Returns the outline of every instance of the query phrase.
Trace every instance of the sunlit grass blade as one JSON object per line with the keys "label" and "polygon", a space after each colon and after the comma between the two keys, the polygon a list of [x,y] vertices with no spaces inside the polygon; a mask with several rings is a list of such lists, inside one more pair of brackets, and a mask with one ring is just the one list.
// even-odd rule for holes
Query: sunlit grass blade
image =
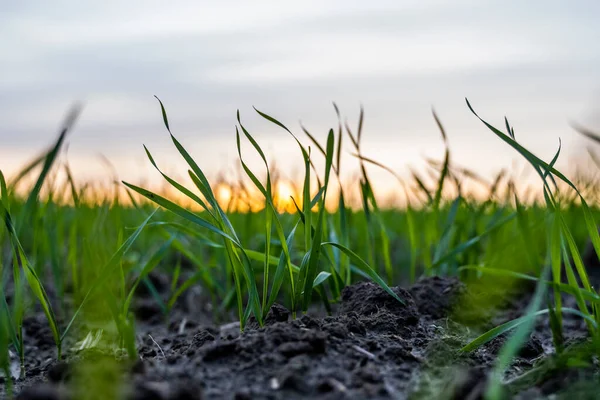
{"label": "sunlit grass blade", "polygon": [[204,219],[171,201],[159,195],[147,190],[126,182],[123,182],[124,185],[141,195],[179,216],[202,227],[207,229],[240,246],[239,242],[231,236]]}
{"label": "sunlit grass blade", "polygon": [[205,203],[202,199],[188,189],[171,178],[161,171],[154,160],[150,152],[144,144],[144,149],[146,152],[147,156],[151,163],[158,172],[162,175],[165,180],[182,193],[194,201],[198,204],[205,210],[215,219],[214,215],[212,211]]}
{"label": "sunlit grass blade", "polygon": [[164,124],[170,136],[172,141],[180,154],[184,159],[200,182],[202,184],[197,187],[213,208],[218,209],[218,204],[213,192],[212,191],[209,183],[205,175],[194,160],[187,151],[175,137],[172,133],[170,127],[167,114],[164,106],[161,100],[156,95],[155,97],[159,102],[161,109]]}

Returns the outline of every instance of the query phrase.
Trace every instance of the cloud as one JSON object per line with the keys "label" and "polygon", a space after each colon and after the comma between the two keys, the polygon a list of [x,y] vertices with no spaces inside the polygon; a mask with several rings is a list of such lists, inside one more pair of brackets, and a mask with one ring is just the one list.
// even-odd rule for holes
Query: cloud
{"label": "cloud", "polygon": [[[402,157],[381,151],[386,160],[401,168],[405,159],[440,144],[429,110],[433,104],[440,113],[461,156],[475,166],[495,155],[496,144],[489,137],[476,134],[482,129],[467,111],[463,99],[468,95],[486,115],[499,120],[507,113],[519,127],[520,137],[545,154],[553,151],[555,138],[565,133],[567,119],[584,114],[600,83],[600,54],[593,39],[600,36],[600,27],[594,18],[600,11],[596,2],[531,1],[516,6],[502,1],[432,1],[256,2],[228,1],[209,4],[202,2],[96,1],[76,2],[61,0],[50,2],[9,3],[0,15],[0,62],[2,69],[0,76],[0,138],[3,147],[26,153],[31,147],[40,148],[48,144],[71,102],[82,99],[87,104],[71,141],[79,161],[99,151],[127,169],[126,157],[140,153],[142,142],[162,151],[169,146],[153,94],[157,94],[165,101],[178,136],[196,150],[209,165],[221,165],[235,158],[235,151],[220,151],[231,144],[236,110],[240,107],[244,119],[264,144],[277,141],[282,133],[253,114],[252,104],[297,128],[299,118],[317,132],[324,132],[336,122],[330,101],[337,101],[352,121],[360,103],[366,105],[369,139],[383,147],[389,140],[402,149]],[[286,154],[290,151],[283,140],[275,147]],[[468,157],[474,140],[479,147],[477,153]]]}
{"label": "cloud", "polygon": [[308,34],[298,38],[286,37],[275,39],[261,46],[262,60],[242,61],[215,67],[202,73],[201,77],[224,82],[286,82],[329,79],[336,80],[385,76],[421,75],[480,70],[490,68],[494,69],[552,61],[544,48],[510,34],[503,38],[490,37],[483,33],[476,35],[463,30],[456,30],[449,32],[412,32],[402,38],[384,34],[352,33],[315,35]]}

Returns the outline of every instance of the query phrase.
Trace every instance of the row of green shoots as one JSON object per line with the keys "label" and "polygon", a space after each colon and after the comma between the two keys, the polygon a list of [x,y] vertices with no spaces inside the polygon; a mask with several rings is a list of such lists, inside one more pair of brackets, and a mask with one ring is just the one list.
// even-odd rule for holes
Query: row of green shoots
{"label": "row of green shoots", "polygon": [[[178,152],[186,163],[193,190],[164,173],[145,146],[146,156],[173,189],[203,210],[198,213],[165,195],[124,181],[112,197],[96,205],[85,200],[85,187],[77,187],[67,163],[61,167],[67,178],[62,186],[55,183],[59,156],[79,110],[72,110],[55,144],[8,182],[0,172],[0,212],[6,229],[0,232],[0,278],[0,366],[7,377],[11,375],[10,348],[17,353],[22,377],[25,373],[24,317],[37,304],[44,312],[56,344],[57,358],[62,358],[65,343],[80,340],[78,349],[97,344],[99,331],[77,329],[91,324],[106,311],[116,338],[115,347],[126,349],[130,358],[137,359],[137,340],[132,305],[137,287],[146,285],[166,317],[184,292],[196,284],[207,290],[217,315],[234,307],[243,330],[252,316],[261,326],[274,302],[283,301],[296,317],[317,300],[330,312],[332,302],[339,302],[343,288],[361,279],[370,279],[401,303],[405,301],[390,287],[400,282],[414,282],[421,275],[444,275],[472,279],[490,276],[535,282],[537,288],[525,315],[482,334],[461,350],[470,351],[502,334],[512,333],[499,355],[488,398],[500,397],[503,373],[532,330],[538,316],[548,313],[557,354],[564,354],[563,315],[570,312],[586,320],[592,340],[599,340],[600,296],[590,283],[580,250],[589,237],[596,253],[600,255],[600,240],[596,220],[597,210],[589,206],[579,188],[555,167],[561,146],[548,164],[519,144],[507,119],[505,133],[480,118],[467,102],[469,108],[493,134],[517,151],[530,164],[541,180],[543,202],[522,203],[515,184],[502,173],[490,184],[476,174],[451,164],[447,135],[435,112],[434,117],[445,145],[443,162],[429,162],[436,173],[433,186],[413,171],[410,182],[362,152],[363,110],[355,133],[343,122],[336,106],[338,126],[327,133],[324,144],[303,127],[312,146],[306,146],[280,121],[256,109],[260,116],[282,129],[297,145],[305,166],[300,198],[292,198],[295,213],[281,213],[277,206],[275,184],[266,155],[237,115],[236,140],[240,163],[248,180],[262,196],[262,210],[240,214],[221,205],[205,173],[171,131],[166,109],[159,100],[164,124]],[[384,169],[395,178],[406,199],[403,209],[380,208],[367,171],[369,167]],[[341,177],[343,139],[348,138],[360,168],[359,190],[362,206],[358,211],[347,205]],[[166,265],[171,276],[169,299],[163,299],[148,277],[154,269]],[[253,172],[243,159],[242,143],[248,142],[265,165],[262,173]],[[489,198],[484,201],[469,197],[461,185],[467,178],[485,185]],[[39,175],[25,197],[18,195],[17,186],[39,169]],[[563,294],[575,297],[578,309],[562,307]],[[337,195],[337,207],[330,212],[325,206],[328,196]],[[194,272],[183,278],[183,258],[193,266]],[[320,172],[313,161],[324,157],[324,169]],[[443,195],[451,185],[457,195],[452,199]],[[51,281],[52,296],[45,290],[47,279]],[[119,198],[122,191],[129,197],[127,205]],[[585,185],[586,190],[593,191],[594,185]]]}

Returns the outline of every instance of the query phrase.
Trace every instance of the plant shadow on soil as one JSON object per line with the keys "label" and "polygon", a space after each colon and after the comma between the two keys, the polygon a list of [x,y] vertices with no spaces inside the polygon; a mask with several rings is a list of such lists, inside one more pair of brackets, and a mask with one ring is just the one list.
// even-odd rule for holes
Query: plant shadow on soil
{"label": "plant shadow on soil", "polygon": [[[530,284],[515,286],[510,294],[490,293],[489,289],[468,286],[453,278],[430,277],[421,279],[409,288],[392,288],[406,302],[402,305],[372,282],[362,282],[345,288],[332,317],[318,312],[291,320],[289,311],[277,303],[270,311],[263,328],[252,322],[242,334],[235,322],[219,326],[213,324],[209,313],[193,310],[182,301],[170,315],[170,322],[157,318],[147,294],[138,292],[135,309],[138,317],[139,359],[133,364],[126,355],[96,348],[68,353],[62,361],[56,363],[52,335],[41,314],[25,319],[27,378],[14,382],[18,399],[69,399],[92,398],[157,399],[415,399],[482,399],[489,373],[506,336],[500,336],[470,353],[461,353],[459,349],[488,328],[522,315],[534,289]],[[506,373],[505,393],[507,398],[529,399],[567,396],[581,398],[596,398],[598,368],[592,366],[573,368],[538,368],[552,363],[552,338],[547,318],[539,317],[533,332]],[[565,340],[576,348],[588,344],[586,325],[575,316],[565,316]],[[533,369],[545,371],[524,379],[522,374]]]}

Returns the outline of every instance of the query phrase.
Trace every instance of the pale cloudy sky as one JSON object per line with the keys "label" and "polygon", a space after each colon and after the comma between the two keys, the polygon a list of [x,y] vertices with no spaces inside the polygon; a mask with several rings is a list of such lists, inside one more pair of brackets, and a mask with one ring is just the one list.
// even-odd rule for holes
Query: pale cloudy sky
{"label": "pale cloudy sky", "polygon": [[600,131],[600,23],[599,1],[486,1],[482,0],[430,1],[218,1],[37,1],[3,2],[0,9],[0,168],[9,174],[50,143],[70,103],[82,99],[86,107],[70,139],[68,158],[80,178],[107,176],[98,154],[102,154],[113,163],[122,179],[154,178],[141,144],[146,144],[166,170],[186,174],[163,128],[155,94],[162,98],[170,115],[173,131],[198,159],[199,164],[212,173],[231,167],[237,158],[234,139],[235,113],[238,108],[247,128],[290,175],[299,167],[300,155],[291,138],[256,115],[253,106],[278,118],[301,136],[299,121],[322,139],[329,128],[337,124],[331,101],[336,102],[353,127],[361,104],[365,107],[364,152],[403,173],[411,165],[420,165],[424,156],[441,157],[442,146],[430,109],[435,108],[447,130],[456,162],[486,174],[507,166],[518,157],[471,115],[463,99],[467,96],[481,116],[502,127],[505,114],[515,127],[518,140],[549,160],[562,137],[564,166],[585,142],[569,126],[569,121],[576,120]]}

